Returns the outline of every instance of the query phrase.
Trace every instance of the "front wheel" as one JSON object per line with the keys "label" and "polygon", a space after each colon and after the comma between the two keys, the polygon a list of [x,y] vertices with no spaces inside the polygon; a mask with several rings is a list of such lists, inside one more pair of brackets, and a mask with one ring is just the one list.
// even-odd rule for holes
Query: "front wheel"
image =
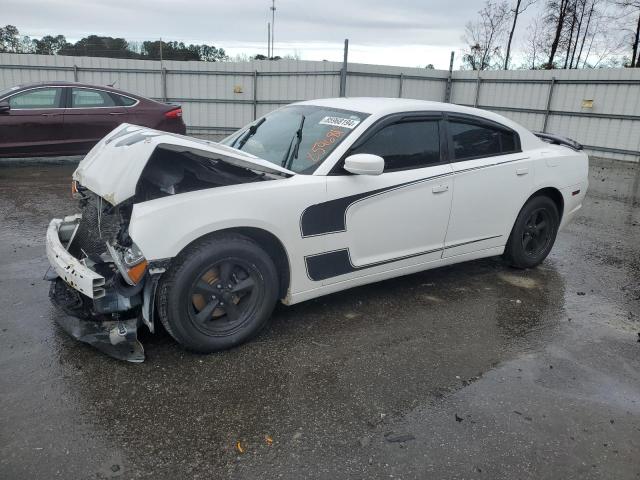
{"label": "front wheel", "polygon": [[555,204],[548,196],[538,196],[531,199],[525,204],[517,218],[506,246],[504,255],[511,265],[517,268],[531,268],[541,263],[548,255],[555,241],[559,225],[559,213]]}
{"label": "front wheel", "polygon": [[158,293],[158,314],[167,331],[180,343],[189,349],[199,352],[206,353],[227,349],[246,341],[259,332],[266,324],[274,308],[278,293],[278,277],[276,268],[270,257],[252,240],[242,235],[226,234],[204,240],[189,248],[179,256],[161,280]]}

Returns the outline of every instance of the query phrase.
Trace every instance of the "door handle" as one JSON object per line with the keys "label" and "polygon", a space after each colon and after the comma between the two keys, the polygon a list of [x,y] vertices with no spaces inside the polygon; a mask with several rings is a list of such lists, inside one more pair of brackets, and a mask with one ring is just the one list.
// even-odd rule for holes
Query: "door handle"
{"label": "door handle", "polygon": [[56,116],[61,114],[59,113],[43,113],[40,115],[45,116]]}
{"label": "door handle", "polygon": [[126,113],[122,112],[109,112],[109,115],[123,115]]}
{"label": "door handle", "polygon": [[440,193],[448,191],[449,187],[448,185],[437,185],[432,187],[432,192],[435,193]]}
{"label": "door handle", "polygon": [[529,169],[526,167],[522,168],[520,168],[516,169],[516,175],[521,176],[525,175],[529,173]]}

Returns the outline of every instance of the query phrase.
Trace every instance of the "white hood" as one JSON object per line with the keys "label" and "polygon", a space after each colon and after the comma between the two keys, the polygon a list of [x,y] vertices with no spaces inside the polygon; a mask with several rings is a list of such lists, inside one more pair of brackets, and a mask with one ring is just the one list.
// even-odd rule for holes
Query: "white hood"
{"label": "white hood", "polygon": [[164,132],[129,124],[122,124],[100,141],[86,156],[80,163],[72,178],[113,205],[116,205],[134,196],[139,178],[150,157],[158,146],[179,152],[190,151],[199,155],[256,171],[287,177],[296,173],[249,154],[217,143],[185,136]]}

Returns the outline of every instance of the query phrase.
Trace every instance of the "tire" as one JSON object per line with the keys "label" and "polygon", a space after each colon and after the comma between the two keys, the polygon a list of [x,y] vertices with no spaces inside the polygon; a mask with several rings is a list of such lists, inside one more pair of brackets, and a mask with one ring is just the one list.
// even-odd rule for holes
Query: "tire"
{"label": "tire", "polygon": [[518,268],[531,268],[537,266],[547,257],[553,246],[558,230],[560,220],[558,210],[553,200],[546,196],[536,196],[527,201],[518,215],[505,248],[504,256],[511,266]]}
{"label": "tire", "polygon": [[174,339],[188,349],[202,353],[208,353],[228,349],[245,342],[257,334],[267,324],[277,300],[279,288],[277,270],[270,256],[249,238],[238,234],[224,234],[202,240],[179,255],[160,281],[157,299],[158,314],[164,327]]}

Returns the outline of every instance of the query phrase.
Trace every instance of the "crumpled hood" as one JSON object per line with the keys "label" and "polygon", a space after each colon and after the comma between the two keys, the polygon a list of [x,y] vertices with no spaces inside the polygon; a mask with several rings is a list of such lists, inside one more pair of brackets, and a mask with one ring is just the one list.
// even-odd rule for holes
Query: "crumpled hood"
{"label": "crumpled hood", "polygon": [[244,152],[213,142],[165,132],[125,123],[113,130],[95,146],[80,163],[72,178],[111,204],[116,205],[135,195],[136,186],[145,166],[156,148],[160,146],[165,149],[174,150],[178,152],[191,151],[199,155],[256,171],[284,177],[292,176],[296,173]]}

